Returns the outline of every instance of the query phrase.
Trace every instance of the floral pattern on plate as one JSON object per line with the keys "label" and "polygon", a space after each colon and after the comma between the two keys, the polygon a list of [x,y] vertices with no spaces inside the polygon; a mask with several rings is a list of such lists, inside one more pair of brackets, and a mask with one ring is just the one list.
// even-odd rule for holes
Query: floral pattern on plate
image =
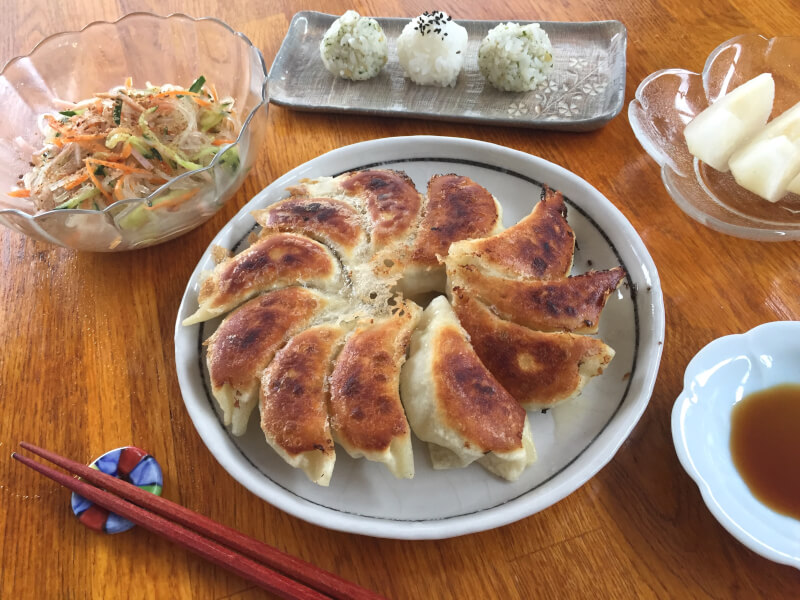
{"label": "floral pattern on plate", "polygon": [[620,112],[624,103],[627,33],[625,26],[617,20],[579,23],[541,22],[553,45],[554,65],[548,81],[530,92],[512,93],[497,90],[487,83],[478,69],[477,56],[481,39],[501,21],[458,20],[468,31],[468,42],[463,69],[454,87],[419,86],[406,79],[396,57],[396,39],[409,19],[395,18],[377,18],[387,37],[390,61],[373,80],[354,82],[334,77],[325,68],[319,55],[319,41],[336,16],[306,10],[295,15],[270,71],[270,102],[303,110],[353,113],[485,123],[484,124],[586,132],[601,127]]}

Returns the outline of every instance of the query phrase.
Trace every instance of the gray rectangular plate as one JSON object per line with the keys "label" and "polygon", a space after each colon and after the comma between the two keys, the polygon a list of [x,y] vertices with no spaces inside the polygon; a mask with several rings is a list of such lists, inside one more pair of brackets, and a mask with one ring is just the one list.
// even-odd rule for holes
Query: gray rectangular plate
{"label": "gray rectangular plate", "polygon": [[618,114],[624,103],[627,34],[625,26],[618,21],[574,23],[564,22],[540,22],[553,44],[554,67],[549,80],[531,92],[515,93],[498,91],[486,82],[477,67],[478,46],[486,33],[501,21],[457,21],[468,30],[469,39],[464,68],[455,87],[418,86],[404,77],[396,56],[395,41],[409,20],[402,18],[377,18],[388,39],[389,59],[382,72],[371,80],[355,82],[333,76],[325,68],[319,53],[319,42],[337,16],[305,10],[295,15],[269,72],[269,93],[271,103],[300,110],[366,114],[383,116],[406,117],[571,131],[587,131],[601,127]]}

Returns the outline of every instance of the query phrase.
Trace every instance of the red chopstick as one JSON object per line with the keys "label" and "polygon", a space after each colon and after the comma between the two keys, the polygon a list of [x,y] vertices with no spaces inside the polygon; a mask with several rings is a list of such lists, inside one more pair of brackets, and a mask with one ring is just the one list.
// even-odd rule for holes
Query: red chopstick
{"label": "red chopstick", "polygon": [[16,453],[12,453],[12,457],[93,502],[233,572],[282,598],[294,599],[383,600],[383,597],[302,560],[292,556],[168,500],[145,491],[131,484],[26,442],[21,442],[20,446],[82,478],[106,489],[101,489]]}

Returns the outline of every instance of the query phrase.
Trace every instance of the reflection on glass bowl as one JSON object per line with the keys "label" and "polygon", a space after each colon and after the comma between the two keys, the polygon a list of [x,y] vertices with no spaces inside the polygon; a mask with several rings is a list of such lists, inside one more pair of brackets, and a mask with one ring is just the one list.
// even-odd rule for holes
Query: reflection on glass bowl
{"label": "reflection on glass bowl", "polygon": [[[107,252],[143,248],[177,237],[206,221],[237,191],[252,166],[265,134],[267,107],[267,73],[262,53],[244,36],[217,19],[207,18],[197,19],[180,14],[163,17],[147,13],[132,13],[114,22],[94,22],[78,32],[58,33],[40,42],[29,55],[10,60],[0,74],[0,102],[5,110],[0,132],[0,223],[40,240],[80,250]],[[145,198],[122,199],[102,210],[62,209],[37,213],[30,200],[7,197],[4,192],[15,187],[21,174],[29,171],[30,147],[41,147],[43,137],[37,125],[37,116],[54,110],[56,99],[80,100],[119,85],[129,76],[136,82],[168,83],[188,85],[200,75],[215,83],[217,90],[234,98],[242,125],[237,139],[221,148],[209,165],[173,178]],[[191,198],[177,206],[158,207],[159,200],[187,187],[187,183],[200,189]]]}
{"label": "reflection on glass bowl", "polygon": [[662,180],[669,194],[682,210],[701,223],[718,231],[743,238],[764,241],[800,240],[800,196],[792,193],[773,204],[738,186],[730,173],[721,173],[694,158],[688,151],[683,133],[686,124],[720,96],[764,72],[772,73],[776,87],[772,118],[800,101],[800,72],[794,66],[800,57],[800,37],[782,37],[767,39],[759,35],[747,34],[728,40],[715,49],[707,59],[702,74],[680,69],[665,69],[651,74],[639,86],[628,110],[629,120],[635,135],[649,155],[661,165]]}

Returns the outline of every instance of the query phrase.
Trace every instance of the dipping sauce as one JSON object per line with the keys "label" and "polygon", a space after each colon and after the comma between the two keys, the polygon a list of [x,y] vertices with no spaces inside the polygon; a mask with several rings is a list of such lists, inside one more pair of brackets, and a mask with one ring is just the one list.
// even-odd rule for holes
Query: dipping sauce
{"label": "dipping sauce", "polygon": [[800,520],[800,384],[784,384],[750,394],[734,405],[731,417],[731,432],[730,447],[734,465],[753,494],[759,501],[776,512]]}

